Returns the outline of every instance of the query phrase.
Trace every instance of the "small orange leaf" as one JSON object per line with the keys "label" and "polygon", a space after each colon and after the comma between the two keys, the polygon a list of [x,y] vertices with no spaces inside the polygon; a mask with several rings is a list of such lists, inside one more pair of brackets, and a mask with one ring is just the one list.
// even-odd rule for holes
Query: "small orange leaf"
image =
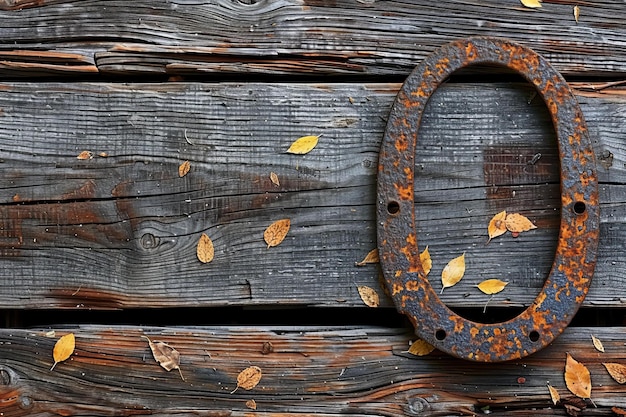
{"label": "small orange leaf", "polygon": [[173,369],[177,369],[178,370],[182,380],[185,381],[185,379],[180,368],[180,353],[175,349],[166,343],[158,341],[154,342],[145,336],[141,336],[148,341],[151,351],[156,362],[160,364],[160,366],[169,372]]}
{"label": "small orange leaf", "polygon": [[257,408],[257,405],[255,400],[253,399],[248,399],[245,404],[247,408],[254,410],[258,409]]}
{"label": "small orange leaf", "polygon": [[321,135],[311,135],[305,136],[299,138],[291,144],[286,153],[297,154],[301,155],[309,153],[317,144],[318,140]]}
{"label": "small orange leaf", "polygon": [[185,161],[179,165],[178,170],[179,177],[184,177],[190,170],[190,163],[187,159],[187,161]]}
{"label": "small orange leaf", "polygon": [[212,241],[207,235],[203,233],[200,238],[197,245],[197,258],[203,263],[207,263],[211,262],[214,258],[214,246]]}
{"label": "small orange leaf", "polygon": [[270,172],[270,179],[273,184],[277,186],[280,186],[280,182],[277,174],[273,172]]}
{"label": "small orange leaf", "polygon": [[462,278],[464,274],[465,270],[465,252],[462,255],[449,261],[442,271],[442,287],[441,294],[445,288],[451,287],[458,283]]}
{"label": "small orange leaf", "polygon": [[246,390],[250,390],[254,388],[260,381],[262,377],[262,370],[257,366],[251,366],[239,372],[237,379],[237,387],[230,393],[232,394],[239,388]]}
{"label": "small orange leaf", "polygon": [[82,160],[93,159],[93,152],[85,150],[78,154],[77,159]]}
{"label": "small orange leaf", "polygon": [[600,339],[599,339],[593,335],[591,335],[592,341],[595,348],[599,351],[604,353],[605,351],[605,350],[602,343]]}
{"label": "small orange leaf", "polygon": [[626,383],[626,365],[621,364],[617,363],[603,363],[608,372],[613,379],[620,384]]}
{"label": "small orange leaf", "polygon": [[558,405],[557,404],[560,400],[560,396],[557,390],[549,384],[547,385],[550,395],[551,399],[554,405]]}
{"label": "small orange leaf", "polygon": [[428,275],[432,267],[432,261],[428,250],[428,246],[426,246],[426,248],[420,254],[420,259],[422,266],[423,269],[426,276]]}
{"label": "small orange leaf", "polygon": [[58,363],[67,360],[71,356],[74,351],[75,347],[75,337],[73,333],[68,333],[60,338],[55,344],[53,351],[53,355],[54,363],[50,370],[52,371]]}
{"label": "small orange leaf", "polygon": [[413,342],[408,350],[408,352],[414,355],[419,356],[424,356],[429,354],[435,350],[434,346],[422,339],[419,339]]}
{"label": "small orange leaf", "polygon": [[541,2],[540,0],[520,0],[523,5],[528,8],[540,8],[542,7]]}
{"label": "small orange leaf", "polygon": [[370,251],[365,257],[362,261],[358,262],[355,263],[356,266],[363,266],[367,264],[374,263],[378,263],[380,262],[379,257],[379,253],[377,248],[375,248]]}
{"label": "small orange leaf", "polygon": [[367,306],[372,307],[379,307],[379,295],[375,290],[370,287],[366,286],[358,286],[357,288],[360,296],[362,300]]}
{"label": "small orange leaf", "polygon": [[503,211],[493,216],[488,225],[488,231],[489,241],[496,237],[506,233],[507,229],[505,221],[507,212]]}
{"label": "small orange leaf", "polygon": [[264,239],[268,246],[268,248],[276,246],[280,244],[285,238],[290,228],[290,219],[284,219],[273,222],[264,232]]}
{"label": "small orange leaf", "polygon": [[567,356],[564,376],[567,388],[575,395],[584,399],[590,398],[591,394],[591,378],[590,373],[586,366],[576,360],[567,352]]}
{"label": "small orange leaf", "polygon": [[511,213],[507,215],[505,220],[506,228],[513,233],[518,233],[525,232],[529,230],[537,228],[528,218],[518,213]]}
{"label": "small orange leaf", "polygon": [[498,293],[502,291],[508,283],[497,279],[489,279],[483,281],[476,286],[484,293],[489,295]]}

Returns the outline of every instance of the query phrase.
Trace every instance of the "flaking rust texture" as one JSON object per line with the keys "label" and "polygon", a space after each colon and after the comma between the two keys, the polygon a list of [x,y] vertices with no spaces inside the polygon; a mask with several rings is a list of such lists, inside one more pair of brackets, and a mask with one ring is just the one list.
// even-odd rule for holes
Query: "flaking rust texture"
{"label": "flaking rust texture", "polygon": [[[587,294],[595,267],[599,234],[599,214],[598,185],[593,151],[581,110],[569,86],[559,73],[543,58],[528,48],[500,38],[476,37],[457,41],[441,47],[421,63],[408,77],[398,94],[390,114],[379,157],[377,214],[379,251],[386,284],[398,310],[409,317],[418,335],[439,349],[457,357],[475,361],[498,362],[524,357],[543,348],[562,332],[572,319]],[[549,110],[556,132],[560,154],[561,218],[559,239],[553,265],[542,289],[532,304],[517,317],[506,322],[487,324],[470,321],[451,311],[439,298],[426,278],[420,263],[415,224],[414,185],[414,158],[420,121],[427,102],[439,85],[456,70],[473,64],[487,64],[507,67],[521,74],[534,86]]]}

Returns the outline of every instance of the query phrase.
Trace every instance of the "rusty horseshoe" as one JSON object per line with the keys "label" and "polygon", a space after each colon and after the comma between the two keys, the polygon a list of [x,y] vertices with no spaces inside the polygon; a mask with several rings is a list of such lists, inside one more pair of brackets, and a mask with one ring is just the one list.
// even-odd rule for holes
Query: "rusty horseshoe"
{"label": "rusty horseshoe", "polygon": [[[377,217],[378,245],[385,282],[398,311],[406,315],[414,325],[417,335],[442,351],[463,359],[485,362],[497,362],[521,358],[540,350],[562,333],[574,316],[587,294],[596,264],[599,235],[599,215],[598,184],[593,150],[581,109],[566,81],[544,58],[528,48],[504,39],[487,37],[473,37],[446,44],[427,57],[408,77],[398,93],[390,113],[379,156],[377,199]],[[527,309],[511,320],[489,324],[473,322],[456,314],[441,301],[426,278],[420,262],[415,224],[414,181],[414,159],[420,121],[426,104],[437,87],[455,71],[472,64],[493,64],[510,68],[520,74],[534,86],[549,110],[557,136],[560,159],[561,215],[558,243],[552,267],[539,294]]]}

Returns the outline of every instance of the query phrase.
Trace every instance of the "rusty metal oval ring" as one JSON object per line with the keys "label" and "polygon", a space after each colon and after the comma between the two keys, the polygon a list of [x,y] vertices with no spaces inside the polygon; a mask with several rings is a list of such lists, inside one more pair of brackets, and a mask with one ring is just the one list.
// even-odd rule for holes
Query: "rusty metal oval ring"
{"label": "rusty metal oval ring", "polygon": [[[457,357],[475,361],[498,362],[524,357],[545,347],[567,327],[588,292],[596,262],[599,234],[598,185],[593,151],[581,110],[572,92],[564,79],[546,60],[532,50],[504,39],[476,37],[457,41],[443,46],[428,57],[409,75],[398,94],[391,110],[381,148],[379,159],[377,200],[378,232],[378,245],[385,282],[398,310],[409,317],[418,335],[439,349]],[[510,68],[525,77],[543,98],[551,115],[557,136],[560,158],[561,196],[561,222],[557,249],[552,267],[543,287],[533,303],[518,316],[506,322],[487,324],[470,321],[454,313],[440,300],[424,274],[420,263],[415,224],[414,181],[414,160],[419,125],[426,103],[437,88],[453,71],[474,64],[494,64]]]}

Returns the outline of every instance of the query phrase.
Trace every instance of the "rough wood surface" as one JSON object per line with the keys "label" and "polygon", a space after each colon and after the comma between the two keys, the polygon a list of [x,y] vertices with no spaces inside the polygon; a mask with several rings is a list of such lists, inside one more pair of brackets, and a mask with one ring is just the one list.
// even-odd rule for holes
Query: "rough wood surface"
{"label": "rough wood surface", "polygon": [[542,9],[527,9],[517,1],[482,0],[462,3],[450,0],[433,1],[272,0],[250,1],[214,0],[156,2],[147,0],[135,1],[130,8],[127,2],[2,0],[0,4],[0,74],[12,77],[67,76],[102,74],[207,75],[223,77],[235,74],[282,75],[286,74],[329,75],[405,75],[427,54],[445,42],[472,35],[484,35],[506,37],[534,48],[566,75],[621,76],[626,75],[626,43],[624,39],[626,6],[622,1],[579,2],[580,16],[578,23],[574,19],[572,1],[544,1]]}
{"label": "rough wood surface", "polygon": [[[188,83],[146,84],[5,84],[0,85],[0,153],[3,175],[0,179],[0,293],[4,308],[35,308],[50,307],[100,309],[135,307],[262,305],[274,304],[364,307],[356,288],[358,284],[378,288],[378,265],[355,266],[376,244],[375,200],[377,156],[387,116],[398,84],[210,84]],[[488,302],[490,306],[525,306],[534,299],[550,267],[558,233],[559,202],[558,161],[551,125],[542,103],[525,84],[478,84],[448,83],[432,99],[422,125],[416,158],[418,237],[423,248],[427,244],[433,257],[432,283],[438,291],[440,271],[448,260],[466,251],[468,270],[462,283],[443,292],[444,301],[454,307],[482,307],[489,299],[473,286],[485,278],[499,278],[510,282],[506,289]],[[626,151],[622,138],[626,99],[625,91],[616,88],[599,91],[580,91],[578,96],[589,127],[598,161],[602,212],[600,251],[596,273],[586,306],[622,306],[626,299],[624,247],[626,236],[624,194]],[[515,239],[508,234],[485,245],[487,221],[501,209],[522,212],[540,227]],[[290,217],[292,226],[283,244],[267,249],[262,233],[271,222]],[[297,137],[321,133],[319,145],[307,155],[291,155],[284,152]],[[215,244],[215,259],[207,265],[196,259],[196,243],[205,232]],[[180,179],[177,166],[190,160],[191,171]],[[93,152],[93,159],[76,159],[83,150]],[[271,182],[270,173],[277,173],[280,185]],[[381,306],[392,306],[383,296]]]}
{"label": "rough wood surface", "polygon": [[[497,365],[479,364],[453,359],[436,351],[427,356],[415,357],[407,352],[412,335],[404,329],[372,327],[312,327],[156,328],[83,326],[72,328],[40,329],[0,331],[0,394],[3,416],[95,415],[158,415],[247,416],[253,411],[246,407],[246,400],[255,399],[258,413],[268,416],[297,415],[354,415],[415,416],[492,414],[497,415],[565,415],[563,404],[553,405],[548,392],[548,383],[558,390],[564,403],[571,402],[573,396],[566,388],[563,375],[567,351],[590,370],[592,382],[591,398],[596,407],[587,401],[589,415],[611,415],[610,407],[626,408],[626,386],[613,381],[602,364],[606,362],[626,363],[624,328],[570,328],[549,347],[523,360]],[[174,370],[168,373],[154,361],[144,335],[168,344],[180,353],[180,367],[185,380]],[[57,365],[52,372],[52,350],[56,340],[69,331],[76,335],[76,349],[70,359]],[[251,390],[236,389],[238,373],[249,366],[258,366],[263,373],[259,384]],[[592,343],[592,333],[602,341],[606,353],[597,352]]]}

